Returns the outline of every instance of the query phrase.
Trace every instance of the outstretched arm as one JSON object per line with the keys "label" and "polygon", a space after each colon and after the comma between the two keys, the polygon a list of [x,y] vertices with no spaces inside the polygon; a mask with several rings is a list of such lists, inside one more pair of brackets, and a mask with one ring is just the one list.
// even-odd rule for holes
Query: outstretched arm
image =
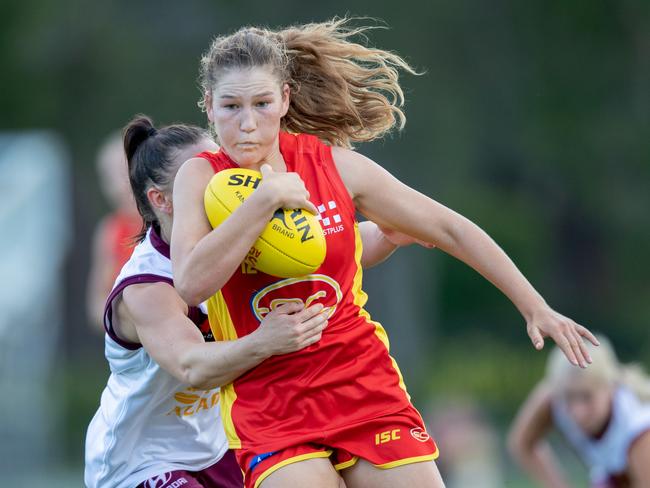
{"label": "outstretched arm", "polygon": [[544,438],[552,426],[552,422],[550,392],[545,385],[540,384],[533,391],[521,407],[513,423],[508,436],[508,448],[511,455],[528,474],[546,488],[570,488],[559,467],[550,446]]}
{"label": "outstretched arm", "polygon": [[239,339],[229,341],[205,342],[202,335],[196,326],[186,315],[187,307],[175,290],[165,283],[131,285],[125,289],[120,300],[115,304],[118,329],[114,327],[120,336],[132,342],[140,342],[154,360],[178,380],[198,388],[208,389],[230,383],[239,376],[271,356],[297,351],[318,341],[327,322],[325,315],[320,313],[323,308],[322,303],[305,309],[301,304],[287,303],[268,313],[255,331]]}
{"label": "outstretched arm", "polygon": [[537,349],[541,349],[547,336],[552,337],[571,362],[584,367],[591,360],[581,337],[585,337],[597,345],[597,339],[585,328],[551,309],[500,247],[481,229],[469,220],[448,208],[403,184],[371,160],[353,151],[337,147],[332,152],[337,167],[360,212],[381,226],[387,226],[426,242],[431,243],[472,267],[502,291],[515,305],[526,320],[529,337]]}

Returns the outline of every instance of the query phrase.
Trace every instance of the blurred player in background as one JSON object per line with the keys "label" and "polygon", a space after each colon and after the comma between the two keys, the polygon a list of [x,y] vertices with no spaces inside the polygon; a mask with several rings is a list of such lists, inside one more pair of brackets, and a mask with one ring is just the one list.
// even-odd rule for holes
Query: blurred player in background
{"label": "blurred player in background", "polygon": [[102,319],[105,302],[116,278],[133,251],[134,243],[133,238],[139,231],[142,223],[129,184],[128,169],[123,147],[121,135],[119,131],[110,135],[105,141],[98,152],[96,165],[100,186],[111,208],[111,212],[98,223],[93,234],[93,244],[91,262],[87,286],[87,313],[92,325],[99,331],[103,330]]}
{"label": "blurred player in background", "polygon": [[433,398],[426,417],[427,424],[436,435],[437,440],[443,448],[445,455],[440,457],[438,464],[447,488],[502,488],[504,484],[502,473],[501,451],[498,433],[481,401],[467,397],[453,397]]}
{"label": "blurred player in background", "polygon": [[521,408],[512,426],[508,442],[510,452],[528,474],[546,488],[568,488],[572,486],[563,475],[545,437],[551,429],[556,428],[586,465],[593,488],[650,487],[650,380],[637,366],[620,364],[610,343],[606,338],[600,337],[600,348],[589,347],[593,362],[588,370],[580,370],[568,367],[557,348],[550,355],[545,378],[532,392]]}

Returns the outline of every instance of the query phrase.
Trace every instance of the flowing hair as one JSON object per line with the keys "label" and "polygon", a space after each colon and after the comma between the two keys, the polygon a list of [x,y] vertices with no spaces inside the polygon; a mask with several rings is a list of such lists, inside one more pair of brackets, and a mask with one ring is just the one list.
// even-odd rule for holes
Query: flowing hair
{"label": "flowing hair", "polygon": [[[199,80],[204,96],[212,91],[220,75],[226,70],[234,68],[269,67],[281,83],[287,83],[291,90],[289,110],[282,122],[282,128],[291,132],[313,134],[328,144],[350,147],[352,143],[369,141],[382,137],[394,127],[403,128],[407,119],[403,111],[404,94],[399,82],[399,70],[414,74],[419,74],[397,54],[368,46],[366,32],[378,26],[352,27],[350,18],[335,18],[325,22],[294,26],[275,31],[254,27],[245,27],[230,35],[215,38],[207,52],[202,56]],[[198,104],[205,111],[205,97]]]}

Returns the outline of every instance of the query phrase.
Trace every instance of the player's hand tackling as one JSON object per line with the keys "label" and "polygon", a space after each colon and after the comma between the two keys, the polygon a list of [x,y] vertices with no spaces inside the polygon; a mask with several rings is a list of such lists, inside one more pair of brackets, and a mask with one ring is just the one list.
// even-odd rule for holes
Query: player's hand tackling
{"label": "player's hand tackling", "polygon": [[527,325],[527,332],[534,346],[538,351],[544,347],[544,337],[551,337],[572,364],[585,368],[587,364],[592,362],[591,358],[585,346],[584,340],[588,340],[595,345],[600,345],[595,336],[586,328],[576,323],[572,320],[556,312],[548,306],[533,314]]}
{"label": "player's hand tackling", "polygon": [[262,176],[262,181],[257,191],[266,193],[270,197],[276,206],[288,209],[297,209],[301,208],[307,210],[315,215],[319,213],[316,207],[309,200],[310,195],[306,188],[304,183],[298,174],[293,172],[275,172],[269,164],[263,164],[260,169]]}
{"label": "player's hand tackling", "polygon": [[302,303],[289,302],[281,305],[267,314],[261,322],[256,332],[263,347],[269,355],[278,355],[298,351],[319,341],[327,324],[327,315],[323,311],[323,304],[318,304],[305,308]]}

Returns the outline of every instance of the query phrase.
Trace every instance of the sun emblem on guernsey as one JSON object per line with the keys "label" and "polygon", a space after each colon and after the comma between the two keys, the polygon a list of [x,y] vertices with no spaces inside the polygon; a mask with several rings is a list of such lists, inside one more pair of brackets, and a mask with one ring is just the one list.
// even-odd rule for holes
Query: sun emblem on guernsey
{"label": "sun emblem on guernsey", "polygon": [[319,274],[314,274],[296,278],[289,278],[274,283],[257,292],[252,299],[251,305],[256,318],[260,321],[271,311],[285,303],[301,303],[308,307],[317,303],[322,303],[328,319],[332,317],[343,296],[340,286],[337,281],[327,275]]}

